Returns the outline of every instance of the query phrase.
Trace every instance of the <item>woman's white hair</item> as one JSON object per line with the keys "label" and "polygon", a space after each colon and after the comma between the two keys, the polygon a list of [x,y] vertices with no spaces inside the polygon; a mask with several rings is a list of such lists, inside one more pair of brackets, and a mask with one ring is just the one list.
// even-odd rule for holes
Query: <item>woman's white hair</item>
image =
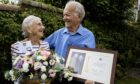
{"label": "woman's white hair", "polygon": [[75,12],[78,13],[79,16],[81,20],[82,21],[85,16],[85,11],[84,6],[80,3],[76,1],[68,1],[65,7],[71,5],[73,5],[75,8]]}
{"label": "woman's white hair", "polygon": [[28,35],[27,29],[32,25],[34,21],[38,20],[42,20],[40,18],[33,15],[30,15],[28,16],[23,20],[22,25],[22,32],[24,33],[21,33],[25,36],[23,37],[28,37],[29,33]]}

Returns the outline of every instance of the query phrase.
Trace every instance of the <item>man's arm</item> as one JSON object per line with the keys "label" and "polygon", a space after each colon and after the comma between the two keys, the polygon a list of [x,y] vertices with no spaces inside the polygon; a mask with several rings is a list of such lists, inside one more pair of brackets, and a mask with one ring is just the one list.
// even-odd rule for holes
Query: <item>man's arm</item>
{"label": "man's arm", "polygon": [[94,35],[91,33],[89,33],[86,38],[86,39],[85,43],[87,48],[96,48],[96,44]]}
{"label": "man's arm", "polygon": [[54,49],[55,47],[55,34],[54,33],[44,39],[44,41],[49,43],[50,49]]}

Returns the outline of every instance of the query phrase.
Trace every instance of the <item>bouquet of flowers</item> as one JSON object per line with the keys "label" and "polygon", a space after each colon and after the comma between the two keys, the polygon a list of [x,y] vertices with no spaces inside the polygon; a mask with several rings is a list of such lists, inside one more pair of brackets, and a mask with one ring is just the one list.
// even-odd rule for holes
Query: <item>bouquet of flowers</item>
{"label": "bouquet of flowers", "polygon": [[13,64],[13,68],[10,70],[5,72],[5,77],[7,80],[11,80],[13,81],[23,79],[40,79],[42,80],[51,79],[56,77],[56,73],[58,72],[62,72],[64,77],[67,78],[68,78],[69,81],[72,80],[72,70],[64,68],[64,64],[61,64],[61,61],[63,61],[63,59],[56,55],[51,54],[51,52],[46,50],[42,48],[34,52],[30,52],[26,53],[24,57],[20,56],[18,56],[15,60]]}

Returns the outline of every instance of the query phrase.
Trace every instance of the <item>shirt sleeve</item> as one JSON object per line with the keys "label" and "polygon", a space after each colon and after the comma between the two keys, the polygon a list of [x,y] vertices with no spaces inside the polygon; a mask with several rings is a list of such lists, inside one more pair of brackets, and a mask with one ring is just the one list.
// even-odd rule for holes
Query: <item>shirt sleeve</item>
{"label": "shirt sleeve", "polygon": [[41,47],[47,50],[50,50],[49,43],[44,41],[43,41],[41,45],[43,45]]}
{"label": "shirt sleeve", "polygon": [[11,50],[12,60],[12,64],[14,62],[17,56],[19,56],[20,51],[19,48],[19,42],[17,42],[11,45]]}
{"label": "shirt sleeve", "polygon": [[89,33],[89,35],[87,35],[87,38],[85,43],[86,43],[87,48],[96,48],[96,44],[94,35],[92,34],[94,33]]}
{"label": "shirt sleeve", "polygon": [[55,32],[48,37],[44,39],[44,41],[49,43],[50,49],[55,49],[55,43],[57,36],[56,32]]}

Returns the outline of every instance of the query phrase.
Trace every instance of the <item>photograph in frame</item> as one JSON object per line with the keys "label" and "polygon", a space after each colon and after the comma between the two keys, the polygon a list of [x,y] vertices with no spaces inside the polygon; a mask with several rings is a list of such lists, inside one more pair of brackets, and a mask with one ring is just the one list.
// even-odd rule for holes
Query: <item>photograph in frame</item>
{"label": "photograph in frame", "polygon": [[[72,52],[71,59],[70,58],[69,66],[68,67],[72,68],[74,72],[74,73],[79,74],[83,73],[82,72],[82,70],[83,66],[86,53],[76,52]],[[77,66],[78,66],[78,67],[77,68]]]}
{"label": "photograph in frame", "polygon": [[108,50],[95,49],[85,48],[73,47],[69,47],[68,54],[67,52],[67,57],[66,64],[65,65],[67,69],[68,67],[73,68],[74,71],[73,76],[77,78],[87,80],[91,80],[95,82],[97,83],[95,84],[114,84],[115,70],[117,57],[117,53],[116,51]]}

